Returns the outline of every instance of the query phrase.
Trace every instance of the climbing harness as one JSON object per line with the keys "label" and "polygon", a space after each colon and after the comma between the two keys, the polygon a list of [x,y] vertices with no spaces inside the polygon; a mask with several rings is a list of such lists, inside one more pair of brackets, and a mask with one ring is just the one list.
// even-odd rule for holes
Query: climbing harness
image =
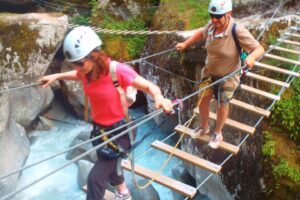
{"label": "climbing harness", "polygon": [[[119,144],[117,142],[109,140],[114,136],[118,134],[117,133],[113,133],[109,135],[105,134],[105,131],[107,131],[115,129],[115,128],[123,125],[126,124],[126,120],[122,120],[108,127],[106,127],[102,126],[94,122],[93,123],[93,129],[91,133],[90,139],[91,139],[99,135],[101,136],[99,139],[92,141],[93,147],[97,146],[102,143],[108,141],[107,145],[104,146],[98,149],[97,148],[97,152],[98,158],[103,157],[110,159],[115,159],[119,157],[126,158],[127,154],[125,153],[125,149]],[[126,127],[125,127],[117,131],[120,132],[126,130]]]}

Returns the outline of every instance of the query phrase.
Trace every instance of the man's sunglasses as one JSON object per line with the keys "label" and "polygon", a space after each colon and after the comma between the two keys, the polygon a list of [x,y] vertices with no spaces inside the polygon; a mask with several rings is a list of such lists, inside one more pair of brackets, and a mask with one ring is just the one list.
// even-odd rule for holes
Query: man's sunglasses
{"label": "man's sunglasses", "polygon": [[211,14],[210,12],[209,16],[210,14],[210,18],[214,18],[218,20],[222,18],[224,15],[225,14],[216,15],[218,14]]}

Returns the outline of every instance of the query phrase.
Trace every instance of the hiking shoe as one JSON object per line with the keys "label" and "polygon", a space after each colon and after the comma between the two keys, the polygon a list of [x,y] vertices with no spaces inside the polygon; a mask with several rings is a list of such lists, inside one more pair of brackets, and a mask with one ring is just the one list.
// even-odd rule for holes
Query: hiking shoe
{"label": "hiking shoe", "polygon": [[117,191],[113,199],[111,200],[131,200],[132,199],[130,193],[124,194],[122,194],[118,192]]}
{"label": "hiking shoe", "polygon": [[199,127],[195,129],[191,132],[191,135],[190,133],[191,138],[196,139],[200,136],[201,136],[205,134],[209,134],[209,128],[203,128]]}
{"label": "hiking shoe", "polygon": [[223,142],[223,138],[222,134],[219,134],[213,133],[210,141],[208,145],[212,148],[215,149],[217,149],[219,146],[221,142],[222,140]]}

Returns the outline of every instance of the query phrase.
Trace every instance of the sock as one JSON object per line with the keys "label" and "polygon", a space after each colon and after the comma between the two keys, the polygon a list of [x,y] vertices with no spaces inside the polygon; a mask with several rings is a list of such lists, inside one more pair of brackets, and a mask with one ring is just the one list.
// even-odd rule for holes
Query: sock
{"label": "sock", "polygon": [[125,195],[129,194],[129,190],[127,189],[125,190],[124,190],[121,192],[119,192],[123,195]]}

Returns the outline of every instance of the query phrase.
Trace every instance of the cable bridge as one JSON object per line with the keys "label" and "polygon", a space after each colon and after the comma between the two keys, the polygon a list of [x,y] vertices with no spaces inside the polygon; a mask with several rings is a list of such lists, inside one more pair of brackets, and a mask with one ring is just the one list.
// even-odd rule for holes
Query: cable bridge
{"label": "cable bridge", "polygon": [[[182,125],[181,123],[177,125],[173,134],[161,141],[155,141],[151,144],[151,148],[146,152],[143,155],[153,150],[162,151],[170,156],[163,165],[159,172],[147,168],[146,166],[132,165],[132,160],[123,160],[122,165],[123,169],[130,171],[133,173],[151,180],[146,185],[142,186],[137,185],[138,188],[145,188],[154,181],[179,193],[186,197],[185,199],[193,198],[199,188],[215,174],[219,174],[222,170],[222,166],[233,156],[238,154],[241,146],[248,138],[255,133],[257,127],[263,119],[269,117],[271,109],[277,100],[278,102],[282,94],[290,85],[294,78],[299,78],[300,53],[299,49],[300,43],[300,25],[298,21],[296,25],[288,27],[282,37],[278,39],[276,44],[269,47],[264,56],[255,63],[255,69],[270,71],[275,73],[284,75],[285,80],[279,80],[259,74],[254,71],[247,70],[245,65],[241,68],[245,70],[245,76],[252,79],[272,85],[280,88],[278,93],[274,95],[271,91],[267,91],[245,84],[241,84],[240,90],[259,96],[263,99],[267,99],[272,102],[265,107],[260,107],[238,99],[233,99],[229,102],[232,107],[236,107],[252,113],[259,116],[259,120],[254,124],[249,124],[229,118],[226,121],[226,125],[238,130],[245,134],[243,140],[238,144],[232,144],[225,141],[221,142],[219,149],[229,154],[222,163],[214,163],[210,161],[191,154],[176,147],[178,147],[183,137],[189,137],[192,130],[190,126],[193,121],[195,116],[199,114],[198,109],[194,109],[194,116]],[[197,186],[192,186],[162,174],[162,170],[173,155],[185,162],[207,171],[211,173]],[[82,158],[93,151],[106,145],[109,141],[106,141],[62,165],[58,168],[34,181],[4,196],[0,200],[8,199],[13,196]],[[135,121],[118,128],[119,129],[136,122],[134,126],[109,139],[112,141],[127,133],[131,130],[163,113],[163,110],[157,110]],[[0,177],[0,180],[17,173],[67,152],[87,143],[100,138],[99,136],[72,147],[64,151],[35,163],[9,173]],[[181,99],[181,101],[185,101],[197,95],[204,90],[240,72],[239,69],[221,79]],[[127,63],[144,62],[150,66],[160,68],[160,67],[146,61],[145,59],[167,53],[172,52],[175,48],[157,53],[150,56],[129,62]],[[180,137],[175,146],[169,146],[166,142],[169,138],[178,133]],[[199,137],[199,142],[206,144],[209,142],[209,137],[205,135]],[[281,63],[275,66],[264,62],[266,58],[272,61]],[[216,113],[211,111],[209,115],[210,120],[216,121]],[[112,192],[106,191],[105,199],[112,199]],[[0,91],[0,94],[11,90],[25,88],[23,87]],[[285,52],[285,57],[275,55],[279,52]],[[289,55],[298,56],[297,60],[288,58]],[[32,87],[39,84],[34,82],[26,87]],[[288,44],[288,47],[281,47],[282,44]],[[106,133],[105,135],[112,133],[115,129]],[[176,76],[189,80],[188,79],[175,74]],[[86,185],[82,190],[87,190]],[[193,83],[199,83],[189,79]],[[179,103],[174,104],[176,107]]]}

